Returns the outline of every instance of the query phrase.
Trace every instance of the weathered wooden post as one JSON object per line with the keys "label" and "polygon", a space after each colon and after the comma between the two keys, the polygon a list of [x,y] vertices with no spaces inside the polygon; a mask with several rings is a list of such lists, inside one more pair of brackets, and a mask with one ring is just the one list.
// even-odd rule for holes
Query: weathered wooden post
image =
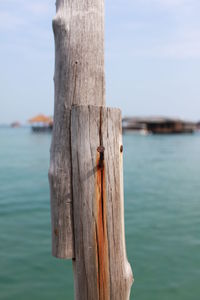
{"label": "weathered wooden post", "polygon": [[105,108],[104,42],[104,0],[98,0],[88,1],[84,0],[56,0],[56,16],[53,21],[53,25],[55,40],[55,97],[54,120],[49,176],[51,196],[52,232],[52,254],[58,258],[73,259],[75,290],[75,300],[124,300],[129,299],[132,282],[132,271],[126,257],[124,226],[122,154],[123,156],[121,118],[120,109]]}

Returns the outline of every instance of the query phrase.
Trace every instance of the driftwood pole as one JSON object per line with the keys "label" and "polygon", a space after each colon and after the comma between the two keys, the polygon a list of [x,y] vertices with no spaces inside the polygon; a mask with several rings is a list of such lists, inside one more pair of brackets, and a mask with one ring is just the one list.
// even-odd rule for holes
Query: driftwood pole
{"label": "driftwood pole", "polygon": [[75,290],[75,300],[125,300],[129,298],[132,281],[132,272],[126,257],[124,226],[123,187],[123,173],[122,158],[123,152],[122,139],[121,116],[120,110],[105,107],[104,43],[104,0],[98,0],[88,1],[84,0],[56,0],[56,15],[53,21],[53,25],[55,40],[55,95],[54,122],[49,173],[51,196],[52,233],[52,254],[58,258],[73,259]]}

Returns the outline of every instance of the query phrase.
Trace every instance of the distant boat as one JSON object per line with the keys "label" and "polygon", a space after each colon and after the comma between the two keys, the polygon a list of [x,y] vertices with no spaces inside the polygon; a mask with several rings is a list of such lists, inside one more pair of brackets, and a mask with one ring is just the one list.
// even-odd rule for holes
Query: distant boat
{"label": "distant boat", "polygon": [[44,132],[51,131],[53,127],[53,118],[51,117],[40,114],[28,120],[31,125],[32,131],[35,132]]}
{"label": "distant boat", "polygon": [[17,128],[21,127],[21,126],[20,122],[16,121],[14,122],[13,122],[9,125],[13,128]]}

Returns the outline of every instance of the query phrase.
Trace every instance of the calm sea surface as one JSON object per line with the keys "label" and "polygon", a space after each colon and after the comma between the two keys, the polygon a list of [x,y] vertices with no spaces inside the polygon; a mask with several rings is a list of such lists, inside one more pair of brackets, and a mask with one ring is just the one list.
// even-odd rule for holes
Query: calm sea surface
{"label": "calm sea surface", "polygon": [[[124,137],[124,167],[126,234],[128,258],[133,268],[135,281],[133,286],[131,299],[138,300],[200,300],[200,135],[168,136],[143,136],[127,133]],[[32,134],[29,129],[0,129],[0,300],[7,300],[73,300],[73,276],[71,262],[51,258],[50,212],[49,199],[49,192],[47,176],[49,160],[50,134]]]}

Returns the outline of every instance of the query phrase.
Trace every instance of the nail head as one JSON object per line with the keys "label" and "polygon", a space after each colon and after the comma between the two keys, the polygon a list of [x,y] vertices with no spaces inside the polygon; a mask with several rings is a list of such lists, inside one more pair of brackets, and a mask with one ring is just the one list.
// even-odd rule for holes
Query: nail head
{"label": "nail head", "polygon": [[105,147],[101,146],[100,145],[97,149],[97,150],[99,153],[103,153],[105,151]]}

